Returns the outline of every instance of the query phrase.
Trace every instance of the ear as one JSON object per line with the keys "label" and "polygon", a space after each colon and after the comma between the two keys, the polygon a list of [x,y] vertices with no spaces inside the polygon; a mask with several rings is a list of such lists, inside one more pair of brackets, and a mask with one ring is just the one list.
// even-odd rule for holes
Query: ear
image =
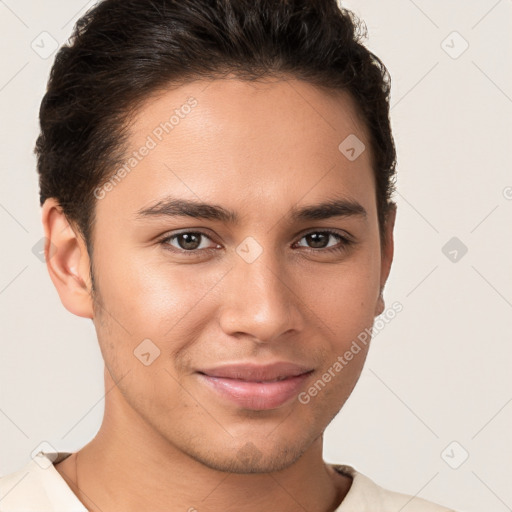
{"label": "ear", "polygon": [[53,198],[48,198],[42,206],[42,221],[46,238],[45,249],[45,256],[47,268],[51,279],[65,308],[72,313],[80,317],[93,318],[93,302],[91,294],[91,287],[89,265],[90,264],[85,241],[72,227],[65,216],[58,202]]}
{"label": "ear", "polygon": [[375,315],[376,316],[380,315],[385,309],[385,304],[383,296],[383,290],[389,275],[394,253],[394,239],[393,234],[396,216],[396,211],[397,209],[394,203],[390,208],[385,221],[383,237],[384,242],[381,246],[381,269],[380,290],[380,294],[377,300]]}

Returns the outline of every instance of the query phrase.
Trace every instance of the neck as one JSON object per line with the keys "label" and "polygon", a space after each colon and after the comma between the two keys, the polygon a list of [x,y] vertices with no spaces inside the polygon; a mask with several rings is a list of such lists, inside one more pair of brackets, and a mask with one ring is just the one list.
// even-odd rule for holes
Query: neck
{"label": "neck", "polygon": [[252,474],[238,474],[219,471],[206,466],[175,447],[157,433],[136,413],[124,403],[116,400],[106,404],[104,420],[97,436],[78,452],[56,466],[60,474],[64,477],[80,500],[90,512],[137,511],[167,512],[171,510],[221,512],[232,510],[250,512],[272,509],[284,512],[295,512],[302,509],[312,512],[332,512],[337,508],[347,493],[351,483],[350,479],[338,473],[322,459],[322,439],[321,435],[296,462],[283,470],[270,473]]}

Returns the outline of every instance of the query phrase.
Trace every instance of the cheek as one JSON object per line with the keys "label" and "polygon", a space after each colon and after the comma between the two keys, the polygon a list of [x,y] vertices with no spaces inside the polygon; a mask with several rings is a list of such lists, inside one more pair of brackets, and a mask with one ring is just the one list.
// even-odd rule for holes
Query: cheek
{"label": "cheek", "polygon": [[[151,258],[146,255],[125,257],[120,250],[119,258],[110,257],[101,267],[99,274],[102,307],[99,322],[95,322],[100,346],[106,365],[117,380],[129,372],[135,396],[158,396],[171,405],[180,386],[172,379],[181,378],[181,362],[198,339],[201,339],[205,326],[215,315],[215,306],[212,301],[215,293],[211,293],[225,274],[225,269],[199,270],[197,266],[172,264],[159,257]],[[143,365],[148,359],[152,362],[147,366]],[[150,388],[158,383],[155,390]]]}
{"label": "cheek", "polygon": [[182,265],[166,260],[163,250],[157,247],[138,250],[131,249],[120,250],[121,244],[105,244],[103,253],[109,256],[99,261],[98,270],[101,295],[111,314],[134,337],[159,339],[189,321],[188,313],[197,308],[203,308],[208,301],[202,300],[223,276],[222,268],[211,271],[200,265]]}
{"label": "cheek", "polygon": [[306,280],[313,283],[303,293],[310,306],[330,329],[331,334],[330,339],[336,332],[335,338],[344,342],[355,337],[366,328],[372,325],[376,303],[379,294],[380,272],[379,262],[370,251],[367,251],[358,258],[332,268],[328,273],[312,275]]}

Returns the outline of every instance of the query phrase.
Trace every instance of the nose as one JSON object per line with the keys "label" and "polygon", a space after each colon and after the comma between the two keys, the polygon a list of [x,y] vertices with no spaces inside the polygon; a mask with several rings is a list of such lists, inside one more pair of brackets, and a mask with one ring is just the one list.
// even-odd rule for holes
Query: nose
{"label": "nose", "polygon": [[289,269],[284,268],[284,262],[270,250],[263,250],[255,260],[245,258],[243,252],[235,254],[233,267],[224,280],[224,286],[221,293],[220,326],[226,334],[239,337],[244,335],[259,343],[270,343],[277,341],[290,331],[301,332],[304,320],[302,309],[303,300],[299,292],[297,276],[293,276]]}

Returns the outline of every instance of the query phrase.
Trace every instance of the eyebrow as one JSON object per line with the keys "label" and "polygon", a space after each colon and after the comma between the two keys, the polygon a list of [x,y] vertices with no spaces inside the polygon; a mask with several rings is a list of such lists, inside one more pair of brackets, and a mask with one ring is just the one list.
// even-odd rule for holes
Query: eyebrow
{"label": "eyebrow", "polygon": [[[136,219],[156,217],[188,217],[200,219],[220,221],[229,224],[239,224],[240,218],[238,214],[219,205],[199,202],[171,197],[166,197],[152,206],[140,209],[136,213]],[[335,217],[342,217],[357,216],[366,218],[367,213],[364,207],[359,203],[350,199],[334,198],[318,204],[310,205],[303,207],[295,206],[284,216],[287,220],[294,221],[320,220]]]}

